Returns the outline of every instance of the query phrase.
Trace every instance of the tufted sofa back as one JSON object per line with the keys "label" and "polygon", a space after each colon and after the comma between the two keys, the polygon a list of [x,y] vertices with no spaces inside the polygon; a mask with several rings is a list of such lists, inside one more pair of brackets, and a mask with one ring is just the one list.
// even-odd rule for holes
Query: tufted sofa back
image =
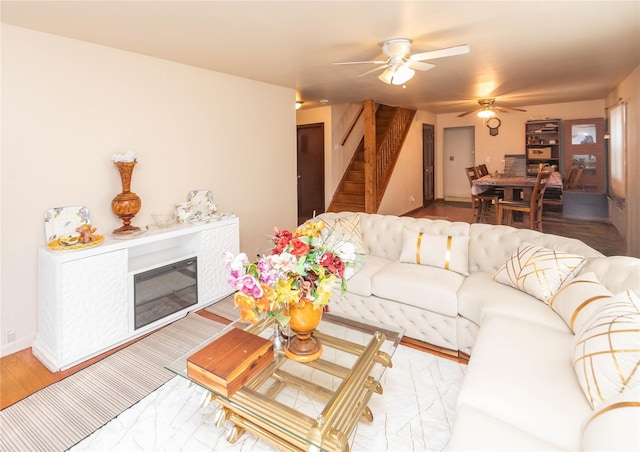
{"label": "tufted sofa back", "polygon": [[521,243],[526,241],[533,244],[558,251],[580,255],[586,257],[603,257],[601,253],[586,245],[580,240],[543,233],[528,229],[519,229],[508,226],[475,223],[471,225],[469,248],[469,272],[481,271],[489,273],[494,273],[504,264],[506,260]]}
{"label": "tufted sofa back", "polygon": [[324,213],[316,217],[330,223],[337,218],[351,217],[355,215],[360,215],[360,231],[370,255],[381,257],[396,261],[400,258],[402,246],[402,232],[404,228],[419,232],[423,232],[433,235],[469,236],[469,224],[461,222],[451,222],[444,220],[419,219],[410,217],[401,217],[390,215],[371,214],[346,212],[337,213]]}
{"label": "tufted sofa back", "polygon": [[337,213],[324,213],[316,217],[330,223],[337,218],[360,216],[360,231],[370,254],[396,261],[399,259],[402,247],[402,229],[406,228],[434,235],[470,236],[469,245],[469,272],[481,271],[492,274],[498,270],[517,247],[524,241],[543,247],[584,256],[587,260],[580,273],[591,271],[595,273],[599,280],[614,293],[629,289],[633,290],[636,294],[640,294],[640,259],[622,256],[607,257],[579,240],[526,229],[519,229],[504,225],[474,224],[388,215],[342,212]]}

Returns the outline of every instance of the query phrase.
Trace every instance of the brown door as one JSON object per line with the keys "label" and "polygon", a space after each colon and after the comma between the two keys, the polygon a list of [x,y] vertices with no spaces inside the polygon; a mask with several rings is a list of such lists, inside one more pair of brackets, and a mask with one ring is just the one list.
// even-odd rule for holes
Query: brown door
{"label": "brown door", "polygon": [[434,138],[434,126],[430,124],[423,124],[423,208],[433,203],[435,198],[434,193],[434,149],[435,145]]}
{"label": "brown door", "polygon": [[324,123],[303,125],[297,127],[297,181],[298,209],[298,225],[316,215],[323,213],[325,208],[324,187]]}

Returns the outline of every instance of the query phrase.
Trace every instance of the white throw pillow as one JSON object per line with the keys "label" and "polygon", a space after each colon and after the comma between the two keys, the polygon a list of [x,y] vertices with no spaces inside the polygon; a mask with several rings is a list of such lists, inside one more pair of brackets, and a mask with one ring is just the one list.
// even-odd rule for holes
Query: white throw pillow
{"label": "white throw pillow", "polygon": [[360,219],[359,215],[349,216],[350,217],[336,218],[334,222],[322,220],[326,225],[322,232],[325,244],[330,248],[336,248],[342,243],[346,241],[353,243],[357,254],[367,254],[368,251],[363,239],[360,229]]}
{"label": "white throw pillow", "polygon": [[640,300],[631,290],[613,296],[606,305],[602,306],[576,335],[574,339],[574,364],[578,380],[591,406],[595,408],[612,397],[622,393],[628,389],[640,386]]}
{"label": "white throw pillow", "polygon": [[574,333],[582,329],[584,323],[588,321],[598,309],[608,302],[613,295],[606,287],[602,285],[593,272],[589,272],[578,276],[561,287],[548,304],[555,312],[561,316]]}
{"label": "white throw pillow", "polygon": [[543,301],[548,304],[563,283],[568,282],[584,263],[585,257],[556,251],[531,244],[523,241],[493,277],[494,281],[519,289]]}
{"label": "white throw pillow", "polygon": [[638,450],[640,445],[640,386],[629,389],[623,393],[604,402],[591,414],[583,426],[581,450],[585,452],[594,451],[629,451]]}
{"label": "white throw pillow", "polygon": [[431,266],[447,269],[465,275],[469,275],[468,270],[468,250],[469,236],[459,236],[431,235],[421,232],[403,229],[403,237],[401,254],[399,260],[405,262]]}

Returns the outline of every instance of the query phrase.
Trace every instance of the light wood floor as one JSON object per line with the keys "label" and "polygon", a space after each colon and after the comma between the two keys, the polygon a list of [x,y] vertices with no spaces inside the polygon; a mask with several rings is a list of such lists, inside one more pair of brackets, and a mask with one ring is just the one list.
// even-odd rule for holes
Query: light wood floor
{"label": "light wood floor", "polygon": [[[65,371],[53,373],[49,371],[33,356],[30,348],[0,359],[0,410],[59,380],[109,355],[105,354]],[[550,213],[544,217],[543,226],[547,233],[577,238],[606,255],[626,255],[626,243],[614,227],[608,223],[570,220],[564,219],[558,214]],[[453,221],[472,222],[472,213],[469,205],[462,203],[437,202],[427,207],[413,212],[408,215],[415,217],[441,217]],[[405,341],[405,345],[438,354],[436,350],[425,350],[422,344]],[[129,344],[125,344],[117,349],[110,351],[110,354]]]}

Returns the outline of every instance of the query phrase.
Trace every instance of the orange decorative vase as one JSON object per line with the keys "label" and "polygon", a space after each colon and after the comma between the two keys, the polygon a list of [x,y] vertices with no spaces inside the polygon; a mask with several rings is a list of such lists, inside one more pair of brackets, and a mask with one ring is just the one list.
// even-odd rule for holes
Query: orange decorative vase
{"label": "orange decorative vase", "polygon": [[322,306],[315,309],[312,303],[302,298],[299,303],[289,305],[289,325],[295,336],[291,337],[288,345],[285,349],[285,355],[291,359],[300,362],[309,362],[318,359],[322,353],[322,345],[319,339],[315,338],[312,334],[320,322],[323,312]]}
{"label": "orange decorative vase", "polygon": [[130,191],[131,179],[132,173],[136,162],[114,162],[120,173],[122,188],[122,193],[118,194],[112,201],[112,210],[123,222],[123,226],[113,231],[114,234],[124,234],[139,231],[139,227],[131,225],[131,220],[139,211],[141,207],[141,199],[134,193]]}

